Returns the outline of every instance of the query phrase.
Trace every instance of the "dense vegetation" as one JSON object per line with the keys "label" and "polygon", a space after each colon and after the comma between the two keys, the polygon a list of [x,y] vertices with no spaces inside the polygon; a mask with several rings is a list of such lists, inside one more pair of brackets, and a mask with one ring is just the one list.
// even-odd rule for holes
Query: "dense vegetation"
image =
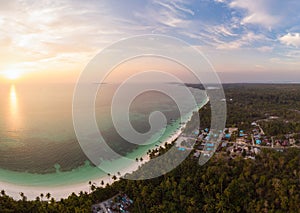
{"label": "dense vegetation", "polygon": [[[266,135],[273,136],[281,135],[291,133],[300,133],[300,85],[298,84],[293,85],[277,84],[225,84],[223,87],[225,92],[227,103],[227,127],[238,127],[242,129],[249,129],[253,121],[258,121],[265,131]],[[200,118],[202,126],[209,126],[210,121],[209,119],[210,109],[207,105],[200,113]],[[272,115],[276,119],[269,119]],[[190,85],[196,87],[196,85]]]}
{"label": "dense vegetation", "polygon": [[[178,167],[164,176],[150,180],[140,181],[121,180],[105,187],[103,183],[98,183],[99,187],[91,186],[92,193],[83,193],[79,195],[71,194],[69,198],[58,201],[52,200],[50,194],[43,194],[34,201],[28,201],[22,193],[18,202],[7,196],[2,190],[0,200],[0,212],[91,212],[91,205],[111,197],[120,191],[124,192],[135,201],[130,212],[244,212],[299,212],[300,194],[300,160],[299,149],[291,148],[280,152],[273,150],[265,150],[254,160],[240,158],[230,159],[226,153],[217,153],[205,166],[199,166],[197,160],[190,156]],[[227,126],[241,126],[246,129],[252,121],[258,121],[270,135],[277,135],[291,133],[299,133],[299,123],[300,119],[298,109],[300,109],[300,85],[253,85],[224,85],[227,101],[228,113]],[[201,125],[209,126],[209,108],[208,106],[200,112]],[[163,154],[171,145],[164,149],[160,147],[159,154]],[[274,120],[267,120],[271,116],[279,117]],[[147,167],[147,163],[142,167]]]}
{"label": "dense vegetation", "polygon": [[[266,134],[270,135],[285,134],[289,132],[300,132],[300,112],[297,110],[300,109],[300,85],[260,85],[245,84],[241,85],[224,85],[228,106],[228,110],[227,125],[245,126],[245,128],[253,121],[269,118],[271,116],[279,117],[273,125],[266,126]],[[284,128],[278,128],[279,125]],[[236,93],[238,89],[240,93]]]}
{"label": "dense vegetation", "polygon": [[300,160],[299,151],[295,149],[290,149],[283,153],[269,150],[265,150],[255,161],[238,158],[229,161],[226,155],[221,154],[217,155],[203,167],[199,166],[196,160],[189,158],[182,163],[179,167],[162,177],[150,180],[138,181],[122,180],[104,188],[92,188],[95,190],[90,194],[83,193],[78,196],[73,194],[68,198],[55,203],[53,200],[48,203],[48,198],[44,197],[39,198],[35,201],[26,201],[25,197],[17,202],[2,193],[0,201],[0,212],[90,212],[90,208],[92,204],[108,198],[120,191],[126,192],[130,197],[134,199],[134,204],[131,210],[133,212],[208,212],[299,212],[300,190]]}

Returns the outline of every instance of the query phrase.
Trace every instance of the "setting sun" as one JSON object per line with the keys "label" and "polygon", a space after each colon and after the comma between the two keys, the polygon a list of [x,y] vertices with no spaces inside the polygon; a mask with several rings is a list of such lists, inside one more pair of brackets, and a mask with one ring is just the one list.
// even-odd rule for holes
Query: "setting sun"
{"label": "setting sun", "polygon": [[21,77],[21,72],[17,70],[6,70],[3,74],[5,78],[12,80],[15,80]]}

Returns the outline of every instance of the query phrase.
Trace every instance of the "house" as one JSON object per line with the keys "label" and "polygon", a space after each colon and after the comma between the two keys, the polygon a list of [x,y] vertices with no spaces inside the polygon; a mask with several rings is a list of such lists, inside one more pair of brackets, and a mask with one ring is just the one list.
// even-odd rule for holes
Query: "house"
{"label": "house", "polygon": [[255,156],[246,156],[245,159],[248,159],[255,160]]}
{"label": "house", "polygon": [[256,139],[255,141],[257,145],[261,145],[261,140],[260,139]]}
{"label": "house", "polygon": [[288,140],[284,140],[282,144],[282,146],[288,146],[289,145],[289,141]]}
{"label": "house", "polygon": [[243,138],[237,138],[236,141],[238,143],[245,143],[245,139]]}
{"label": "house", "polygon": [[242,137],[244,137],[245,136],[244,131],[245,130],[240,130],[239,132],[239,136]]}
{"label": "house", "polygon": [[221,146],[224,147],[228,146],[227,145],[227,142],[223,142]]}
{"label": "house", "polygon": [[238,128],[229,128],[228,131],[231,135],[232,133],[238,131]]}
{"label": "house", "polygon": [[245,146],[245,147],[242,148],[247,152],[249,152],[249,147]]}
{"label": "house", "polygon": [[261,135],[260,134],[256,134],[255,133],[254,138],[257,139],[261,138]]}
{"label": "house", "polygon": [[259,149],[255,147],[254,149],[253,149],[255,154],[259,154],[260,153],[260,149]]}
{"label": "house", "polygon": [[201,152],[200,151],[196,151],[193,156],[196,158],[198,158],[200,156]]}
{"label": "house", "polygon": [[209,147],[214,147],[214,144],[212,143],[207,143],[206,146]]}
{"label": "house", "polygon": [[210,157],[212,155],[210,153],[206,152],[202,153],[203,155],[203,157]]}
{"label": "house", "polygon": [[232,134],[227,133],[226,135],[225,133],[225,139],[230,139],[231,135]]}
{"label": "house", "polygon": [[295,139],[294,138],[290,138],[289,141],[290,145],[294,145],[295,143]]}

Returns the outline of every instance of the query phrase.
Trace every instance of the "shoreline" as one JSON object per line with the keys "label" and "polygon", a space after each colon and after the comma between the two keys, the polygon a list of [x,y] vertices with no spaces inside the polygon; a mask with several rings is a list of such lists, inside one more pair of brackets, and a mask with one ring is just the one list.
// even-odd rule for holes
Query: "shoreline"
{"label": "shoreline", "polygon": [[[128,166],[121,170],[120,171],[121,176],[112,173],[109,177],[107,174],[101,177],[97,178],[91,178],[91,180],[84,182],[76,183],[68,185],[50,186],[29,186],[11,183],[0,181],[0,188],[5,190],[5,193],[10,196],[17,200],[21,199],[20,192],[23,192],[27,199],[28,200],[35,200],[42,192],[45,196],[46,193],[50,193],[52,197],[56,200],[69,197],[73,193],[78,195],[81,191],[84,192],[91,192],[90,188],[89,181],[97,187],[105,187],[107,183],[110,185],[116,181],[119,181],[125,174],[129,174],[139,169],[139,167],[150,160],[150,156],[146,153],[143,155],[138,157],[138,159],[143,158],[143,162],[139,161]],[[165,144],[170,144],[178,138],[182,133],[188,123],[191,119],[194,112],[200,109],[210,101],[207,99],[198,105],[196,109],[192,110],[187,116],[183,123],[180,122],[178,126],[163,142],[160,142],[158,147],[154,147],[149,150],[153,150],[160,147],[164,147]],[[112,179],[113,175],[117,176],[116,180]],[[104,181],[104,185],[102,186],[100,181]],[[44,200],[48,200],[45,197]]]}
{"label": "shoreline", "polygon": [[[87,192],[91,192],[89,183],[85,182],[68,185],[48,187],[46,186],[28,186],[0,181],[1,190],[3,189],[7,195],[12,197],[16,200],[21,199],[20,193],[23,192],[25,196],[26,196],[28,200],[35,200],[42,192],[45,196],[46,193],[50,193],[52,197],[56,200],[70,196],[73,192],[78,195],[80,191]],[[105,176],[90,180],[92,184],[93,184],[97,187],[101,187],[101,180],[105,181],[103,187],[107,184],[111,184],[110,185],[116,181],[120,181],[118,179],[126,174],[129,174],[137,170],[142,165],[151,160],[147,153],[137,158],[143,158],[143,162],[139,161],[127,167],[122,170],[120,170],[121,176],[114,174],[109,175],[111,176],[105,175]],[[184,124],[180,124],[179,126],[167,139],[160,143],[160,146],[164,147],[165,143],[170,144],[179,137],[191,118],[191,114],[188,119]],[[112,177],[114,175],[118,176],[116,180],[113,180]],[[155,147],[149,150],[152,150],[159,147]],[[45,197],[44,200],[48,200]]]}

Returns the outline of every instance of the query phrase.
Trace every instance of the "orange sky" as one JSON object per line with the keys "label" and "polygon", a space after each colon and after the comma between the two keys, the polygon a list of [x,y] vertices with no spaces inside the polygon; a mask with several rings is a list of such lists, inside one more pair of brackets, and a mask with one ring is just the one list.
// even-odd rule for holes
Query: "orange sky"
{"label": "orange sky", "polygon": [[[300,43],[299,20],[290,20],[291,11],[298,14],[297,5],[291,7],[287,4],[276,7],[267,1],[263,4],[249,0],[213,1],[209,3],[200,1],[196,4],[192,1],[177,1],[173,2],[148,0],[144,3],[137,1],[128,0],[129,4],[123,1],[116,4],[111,1],[99,1],[93,0],[87,1],[75,0],[60,1],[56,0],[46,1],[33,1],[10,0],[0,2],[0,25],[1,29],[0,40],[0,83],[21,82],[25,83],[44,82],[76,82],[80,73],[92,58],[100,51],[112,43],[124,38],[136,35],[153,33],[173,36],[183,39],[202,51],[208,58],[219,73],[233,77],[240,76],[236,81],[248,81],[242,77],[252,73],[252,79],[258,81],[262,79],[279,80],[285,79],[295,80],[299,79],[299,49]],[[137,69],[141,65],[127,65],[126,72]],[[223,14],[224,18],[230,15],[230,19],[220,19],[219,14]],[[209,10],[219,13],[204,13]],[[275,73],[278,77],[272,79]],[[290,9],[295,7],[295,11]]]}

